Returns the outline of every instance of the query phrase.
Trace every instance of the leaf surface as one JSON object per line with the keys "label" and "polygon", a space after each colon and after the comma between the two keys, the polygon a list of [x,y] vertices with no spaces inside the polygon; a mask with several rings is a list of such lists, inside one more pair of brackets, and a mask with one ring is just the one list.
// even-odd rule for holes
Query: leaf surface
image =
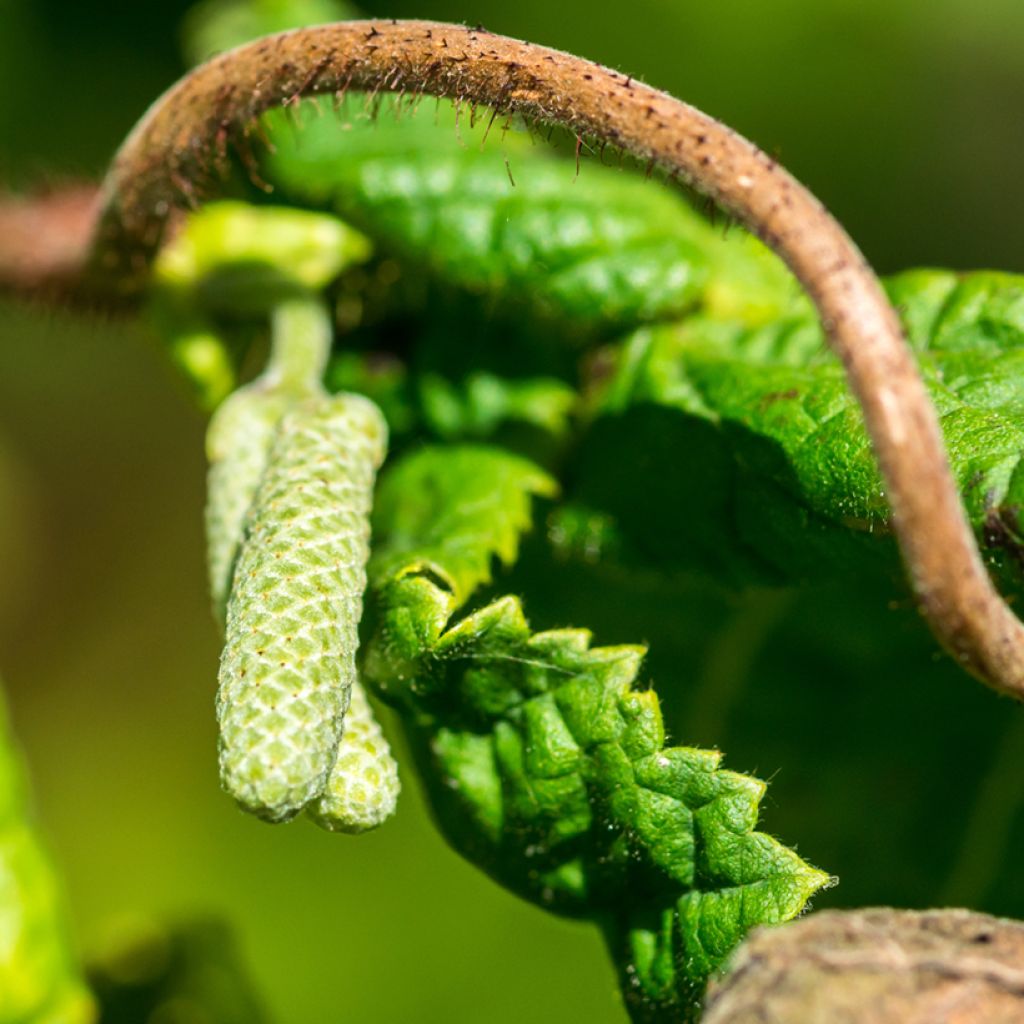
{"label": "leaf surface", "polygon": [[[659,559],[743,576],[762,575],[777,578],[824,577],[862,561],[879,564],[893,561],[888,504],[859,409],[811,311],[797,309],[792,316],[758,327],[705,314],[635,333],[615,352],[613,369],[592,404],[591,436],[581,451],[572,497],[583,506],[609,515],[619,524],[642,561]],[[980,542],[1009,575],[1022,555],[1024,492],[1024,278],[1008,274],[913,271],[889,280],[887,287],[903,321],[939,416],[954,475]],[[636,485],[622,450],[628,445],[639,454],[636,470],[653,490],[648,507],[668,506],[676,514],[674,525],[656,511],[637,522],[627,505]],[[693,532],[678,531],[680,515]]]}
{"label": "leaf surface", "polygon": [[[388,473],[374,517],[377,549],[370,575],[378,594],[378,620],[364,668],[380,694],[402,711],[442,828],[453,846],[506,887],[552,911],[595,920],[605,928],[627,985],[625,995],[638,1019],[689,1020],[707,978],[752,925],[788,920],[829,879],[775,840],[755,829],[764,783],[721,768],[719,752],[666,745],[658,697],[638,680],[645,649],[637,644],[595,648],[586,629],[531,630],[516,597],[502,597],[459,619],[457,612],[476,584],[487,580],[490,559],[512,560],[518,532],[528,528],[529,495],[549,490],[540,471],[527,472],[524,461],[496,450],[456,446],[413,453]],[[424,496],[423,504],[395,501],[395,494]]]}
{"label": "leaf surface", "polygon": [[571,324],[576,332],[622,326],[678,315],[696,305],[706,281],[715,234],[677,195],[592,161],[577,175],[571,162],[555,159],[547,146],[532,146],[519,131],[505,134],[501,121],[488,126],[489,113],[470,124],[472,114],[442,102],[414,112],[384,100],[372,126],[369,112],[354,99],[346,132],[335,117],[305,103],[292,115],[272,111],[264,120],[275,150],[264,157],[264,174],[288,199],[335,212],[402,260],[429,270],[440,281],[524,306],[537,314]]}

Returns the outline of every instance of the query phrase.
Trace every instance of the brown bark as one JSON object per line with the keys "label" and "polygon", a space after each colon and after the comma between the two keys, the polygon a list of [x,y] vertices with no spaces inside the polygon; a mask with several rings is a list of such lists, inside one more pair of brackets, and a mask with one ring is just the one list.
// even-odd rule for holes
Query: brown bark
{"label": "brown bark", "polygon": [[1020,1024],[1024,1019],[1024,924],[962,910],[916,912],[876,909],[852,912],[822,912],[781,927],[756,930],[733,956],[730,972],[710,985],[702,1024],[987,1024]]}

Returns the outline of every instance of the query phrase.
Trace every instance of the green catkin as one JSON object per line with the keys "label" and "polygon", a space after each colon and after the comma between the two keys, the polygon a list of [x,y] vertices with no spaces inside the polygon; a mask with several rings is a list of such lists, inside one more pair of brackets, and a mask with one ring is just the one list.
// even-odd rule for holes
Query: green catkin
{"label": "green catkin", "polygon": [[394,813],[400,789],[397,765],[360,681],[356,678],[351,689],[351,699],[344,723],[344,731],[338,750],[337,759],[324,793],[309,809],[311,819],[321,827],[332,832],[359,833],[378,827]]}
{"label": "green catkin", "polygon": [[207,434],[207,454],[210,465],[207,481],[206,528],[209,583],[213,608],[217,620],[223,625],[236,560],[246,518],[266,467],[270,449],[280,421],[292,400],[290,396],[266,389],[261,383],[241,388],[226,399],[212,418]]}
{"label": "green catkin", "polygon": [[281,420],[247,520],[227,605],[225,650],[221,662],[217,702],[222,783],[242,807],[270,821],[286,821],[323,793],[335,762],[352,686],[368,554],[370,508],[375,475],[386,450],[386,425],[376,405],[359,395],[340,395],[297,401]]}
{"label": "green catkin", "polygon": [[0,699],[0,1024],[89,1024],[94,1018],[92,1001],[77,974],[70,949],[59,889],[48,858],[42,849],[27,812],[27,794],[21,760],[8,731],[5,710]]}
{"label": "green catkin", "polygon": [[[331,324],[326,310],[317,298],[303,296],[277,306],[272,317],[273,350],[268,367],[258,379],[232,393],[214,413],[207,435],[207,452],[210,463],[206,517],[210,587],[215,616],[223,624],[247,524],[284,415],[304,400],[327,398],[320,382],[331,340]],[[329,831],[360,832],[378,826],[393,813],[399,789],[397,767],[360,684],[355,680],[338,752],[323,796],[311,812],[312,819]]]}

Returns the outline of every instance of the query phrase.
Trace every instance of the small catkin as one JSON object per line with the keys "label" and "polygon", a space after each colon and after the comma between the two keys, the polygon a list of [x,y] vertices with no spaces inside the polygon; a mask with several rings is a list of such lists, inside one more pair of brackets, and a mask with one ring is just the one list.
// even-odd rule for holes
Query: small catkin
{"label": "small catkin", "polygon": [[225,649],[221,661],[217,702],[222,783],[242,807],[270,821],[286,821],[323,793],[335,761],[353,681],[369,544],[369,518],[375,474],[386,452],[386,425],[377,407],[364,397],[348,394],[297,401],[282,419],[247,519],[227,605]]}
{"label": "small catkin", "polygon": [[309,809],[311,819],[321,827],[331,832],[358,833],[378,827],[394,813],[400,789],[397,765],[361,683],[357,678],[352,687],[350,704],[344,720],[344,732],[338,748],[337,760],[329,778],[325,792]]}
{"label": "small catkin", "polygon": [[210,466],[207,480],[206,529],[209,582],[214,613],[219,622],[223,624],[236,559],[246,518],[267,465],[274,436],[281,419],[292,400],[288,395],[270,389],[260,380],[236,391],[223,402],[212,418],[208,429],[206,443]]}

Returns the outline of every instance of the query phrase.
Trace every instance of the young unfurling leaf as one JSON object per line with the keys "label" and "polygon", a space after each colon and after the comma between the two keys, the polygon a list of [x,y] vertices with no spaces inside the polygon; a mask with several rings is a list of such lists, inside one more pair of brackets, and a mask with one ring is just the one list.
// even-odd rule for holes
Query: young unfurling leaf
{"label": "young unfurling leaf", "polygon": [[28,818],[26,789],[20,757],[8,732],[5,709],[0,699],[0,1024],[89,1024],[94,1017],[92,1002],[74,967],[59,890],[49,861]]}
{"label": "young unfurling leaf", "polygon": [[303,400],[288,412],[281,422],[247,522],[227,609],[226,640],[217,699],[222,783],[244,808],[270,821],[286,821],[323,793],[334,764],[353,680],[369,538],[368,519],[375,473],[384,456],[387,428],[375,405],[358,395]]}
{"label": "young unfurling leaf", "polygon": [[[691,1021],[705,980],[752,926],[789,920],[829,878],[756,828],[764,782],[720,768],[719,752],[666,745],[658,697],[635,684],[645,651],[639,646],[594,647],[586,629],[531,630],[517,598],[504,596],[458,621],[457,610],[489,575],[490,559],[514,557],[519,534],[529,526],[529,498],[552,487],[543,473],[526,460],[486,447],[453,447],[415,452],[396,464],[382,481],[375,517],[375,554],[371,573],[381,615],[365,664],[366,674],[379,693],[401,710],[440,824],[453,846],[505,886],[551,910],[594,920],[603,927],[620,968],[628,1001],[638,1020]],[[415,479],[417,501],[400,501]]]}
{"label": "young unfurling leaf", "polygon": [[[149,309],[166,343],[171,360],[182,370],[205,408],[215,409],[238,383],[239,345],[227,343],[222,327],[262,321],[266,316],[292,318],[291,309],[318,305],[312,297],[346,269],[369,258],[372,246],[366,238],[330,215],[279,207],[255,207],[241,202],[221,201],[194,211],[170,244],[163,248],[156,262]],[[319,355],[324,360],[330,347],[329,330]],[[310,365],[292,361],[294,369],[311,371]],[[320,343],[324,332],[314,331],[310,341]],[[302,335],[292,331],[292,340],[302,346]],[[309,372],[305,384],[314,380]]]}

